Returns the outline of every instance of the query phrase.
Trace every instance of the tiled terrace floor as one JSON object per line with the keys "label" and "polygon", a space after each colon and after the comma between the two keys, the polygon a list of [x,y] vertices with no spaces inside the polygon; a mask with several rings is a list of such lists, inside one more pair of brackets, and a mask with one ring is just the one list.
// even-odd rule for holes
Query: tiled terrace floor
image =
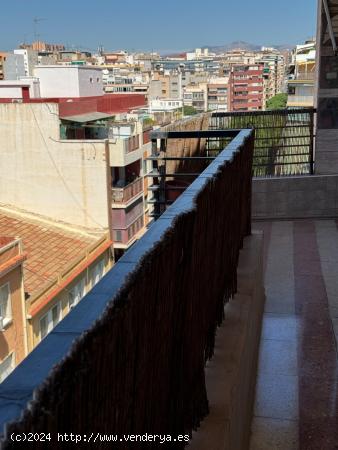
{"label": "tiled terrace floor", "polygon": [[250,450],[329,450],[338,449],[338,372],[336,340],[338,339],[338,221],[331,220],[262,222],[254,224],[254,228],[264,230],[266,238],[265,249],[265,270],[266,302],[261,342],[255,406]]}

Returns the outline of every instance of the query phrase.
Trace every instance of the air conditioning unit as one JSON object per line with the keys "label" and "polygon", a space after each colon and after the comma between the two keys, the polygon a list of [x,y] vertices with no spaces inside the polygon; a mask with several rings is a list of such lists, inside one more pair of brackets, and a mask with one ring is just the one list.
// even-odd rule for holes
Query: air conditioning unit
{"label": "air conditioning unit", "polygon": [[4,319],[1,315],[0,318],[0,331],[4,331]]}

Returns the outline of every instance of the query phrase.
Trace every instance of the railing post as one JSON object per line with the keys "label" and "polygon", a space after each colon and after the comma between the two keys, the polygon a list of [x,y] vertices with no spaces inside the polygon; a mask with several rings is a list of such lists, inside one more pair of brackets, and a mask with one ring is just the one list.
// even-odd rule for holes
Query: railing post
{"label": "railing post", "polygon": [[313,108],[310,112],[310,150],[309,154],[310,164],[310,175],[314,175],[314,110]]}
{"label": "railing post", "polygon": [[[151,154],[154,159],[152,159],[152,168],[154,172],[159,170],[158,160],[154,158],[158,156],[157,147],[157,139],[152,139],[152,150]],[[155,221],[160,215],[160,205],[159,201],[160,199],[160,195],[159,190],[154,190],[153,193],[154,200],[155,200],[154,207]],[[159,178],[154,176],[153,181],[153,185],[155,186],[159,186]]]}
{"label": "railing post", "polygon": [[[166,197],[166,162],[165,160],[163,165],[159,166],[159,170],[160,176],[159,183],[160,187],[159,192],[159,206],[160,214],[161,214],[165,211]],[[166,153],[166,139],[161,139],[160,150],[161,153]]]}

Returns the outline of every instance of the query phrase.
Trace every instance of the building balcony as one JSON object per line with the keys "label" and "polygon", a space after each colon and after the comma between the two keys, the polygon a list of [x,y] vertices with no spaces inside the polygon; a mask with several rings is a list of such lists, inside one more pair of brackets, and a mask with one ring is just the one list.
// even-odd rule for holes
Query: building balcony
{"label": "building balcony", "polygon": [[244,92],[258,91],[263,92],[263,86],[257,86],[245,85],[245,87],[243,86],[234,85],[234,92],[239,92],[246,91]]}
{"label": "building balcony", "polygon": [[144,145],[149,143],[150,141],[150,133],[152,129],[153,128],[148,128],[150,129],[143,130],[143,143]]}
{"label": "building balcony", "polygon": [[[233,144],[208,166],[203,165],[197,170],[195,180],[181,197],[151,226],[149,230],[115,265],[0,386],[1,396],[8,398],[5,409],[0,406],[2,426],[7,422],[12,422],[10,434],[16,432],[14,423],[34,393],[34,404],[39,410],[39,425],[34,425],[35,432],[41,425],[47,433],[54,419],[59,432],[65,431],[61,423],[64,418],[73,431],[78,432],[84,426],[95,431],[103,425],[112,432],[131,432],[136,424],[135,431],[163,430],[173,434],[188,434],[192,423],[198,423],[206,414],[208,409],[203,375],[206,356],[210,357],[213,352],[213,335],[221,316],[222,303],[235,292],[237,259],[244,238],[250,231],[250,196],[253,131],[222,131],[222,136],[233,138]],[[143,225],[143,217],[139,217],[123,231],[126,236],[116,236],[120,230],[114,230],[114,244],[129,244]],[[228,232],[222,233],[224,243],[215,246],[213,229],[220,227]],[[76,414],[67,415],[80,397],[90,408],[78,408]],[[149,413],[145,414],[143,407],[150,404]],[[182,421],[177,429],[176,422],[180,415]],[[15,393],[10,386],[20,386]],[[119,411],[118,421],[112,411]],[[203,226],[207,215],[208,227]],[[36,390],[41,385],[40,396]],[[94,384],[100,391],[92,390]],[[134,405],[130,410],[130,400]],[[174,379],[176,387],[172,389]]]}
{"label": "building balcony", "polygon": [[310,72],[306,73],[304,72],[300,72],[302,73],[298,73],[295,77],[293,74],[294,78],[288,80],[288,84],[299,83],[307,81],[311,81],[314,82],[315,80],[316,75],[314,72]]}
{"label": "building balcony", "polygon": [[123,167],[132,163],[142,158],[143,151],[143,147],[140,143],[140,137],[137,135],[124,139],[120,138],[110,139],[109,143],[110,163],[111,167]]}
{"label": "building balcony", "polygon": [[263,95],[263,92],[257,93],[259,94],[254,94],[250,92],[242,95],[235,94],[233,97],[233,101],[235,102],[237,100],[247,100],[249,101],[253,99],[257,99],[261,100]]}
{"label": "building balcony", "polygon": [[239,77],[248,77],[248,78],[253,76],[262,77],[263,71],[263,69],[259,70],[247,70],[245,71],[235,70],[233,73],[234,78],[238,81]]}
{"label": "building balcony", "polygon": [[289,107],[313,107],[314,105],[314,96],[312,95],[303,96],[297,95],[290,95],[289,93],[287,103],[288,108]]}
{"label": "building balcony", "polygon": [[113,204],[111,205],[119,208],[123,205],[125,207],[129,206],[133,201],[143,194],[143,179],[140,177],[135,180],[127,184],[123,187],[113,186],[112,191],[112,200]]}
{"label": "building balcony", "polygon": [[[134,244],[94,288],[0,386],[0,428],[6,424],[5,445],[10,444],[9,437],[31,432],[73,432],[82,436],[92,430],[94,437],[102,433],[143,436],[147,433],[188,436],[190,450],[248,448],[251,437],[251,449],[334,449],[337,442],[337,356],[335,342],[337,338],[338,243],[338,208],[338,175],[318,176],[313,174],[314,109],[209,114],[193,118],[170,130],[161,130],[152,136],[154,153],[149,159],[155,162],[151,176],[155,222],[138,242]],[[133,243],[133,234],[138,233],[134,218],[132,223],[115,230],[114,243],[121,246]],[[180,196],[178,184],[173,195],[167,178],[183,180],[189,185]],[[124,448],[144,448],[143,443],[130,442]],[[182,450],[187,442],[176,441],[175,448]],[[256,383],[257,358],[259,363]]]}
{"label": "building balcony", "polygon": [[119,249],[126,249],[130,247],[133,243],[143,235],[146,231],[144,228],[144,215],[139,216],[133,223],[126,228],[120,229],[114,229],[113,232],[114,248]]}

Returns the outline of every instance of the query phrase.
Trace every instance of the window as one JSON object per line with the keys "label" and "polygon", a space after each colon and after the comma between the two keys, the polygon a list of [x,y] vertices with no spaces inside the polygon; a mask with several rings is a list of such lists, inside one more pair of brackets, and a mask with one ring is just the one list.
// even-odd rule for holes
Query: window
{"label": "window", "polygon": [[95,286],[102,277],[103,277],[105,265],[104,263],[105,263],[104,259],[101,259],[91,270],[91,277],[90,275],[91,281],[91,287]]}
{"label": "window", "polygon": [[40,336],[41,340],[57,325],[61,318],[61,310],[60,303],[58,303],[50,309],[40,320]]}
{"label": "window", "polygon": [[2,317],[4,326],[5,325],[10,321],[11,321],[12,317],[11,300],[10,295],[10,284],[8,283],[0,287],[0,317]]}
{"label": "window", "polygon": [[76,306],[83,297],[85,293],[85,280],[83,277],[69,292],[69,299],[68,301],[69,305],[69,309],[71,309]]}
{"label": "window", "polygon": [[121,230],[115,230],[114,233],[115,236],[114,237],[115,242],[122,242],[122,234]]}
{"label": "window", "polygon": [[0,383],[3,382],[6,377],[13,371],[14,367],[14,353],[9,354],[5,359],[0,362]]}
{"label": "window", "polygon": [[48,333],[48,314],[47,314],[41,318],[40,321],[40,335],[41,341]]}

